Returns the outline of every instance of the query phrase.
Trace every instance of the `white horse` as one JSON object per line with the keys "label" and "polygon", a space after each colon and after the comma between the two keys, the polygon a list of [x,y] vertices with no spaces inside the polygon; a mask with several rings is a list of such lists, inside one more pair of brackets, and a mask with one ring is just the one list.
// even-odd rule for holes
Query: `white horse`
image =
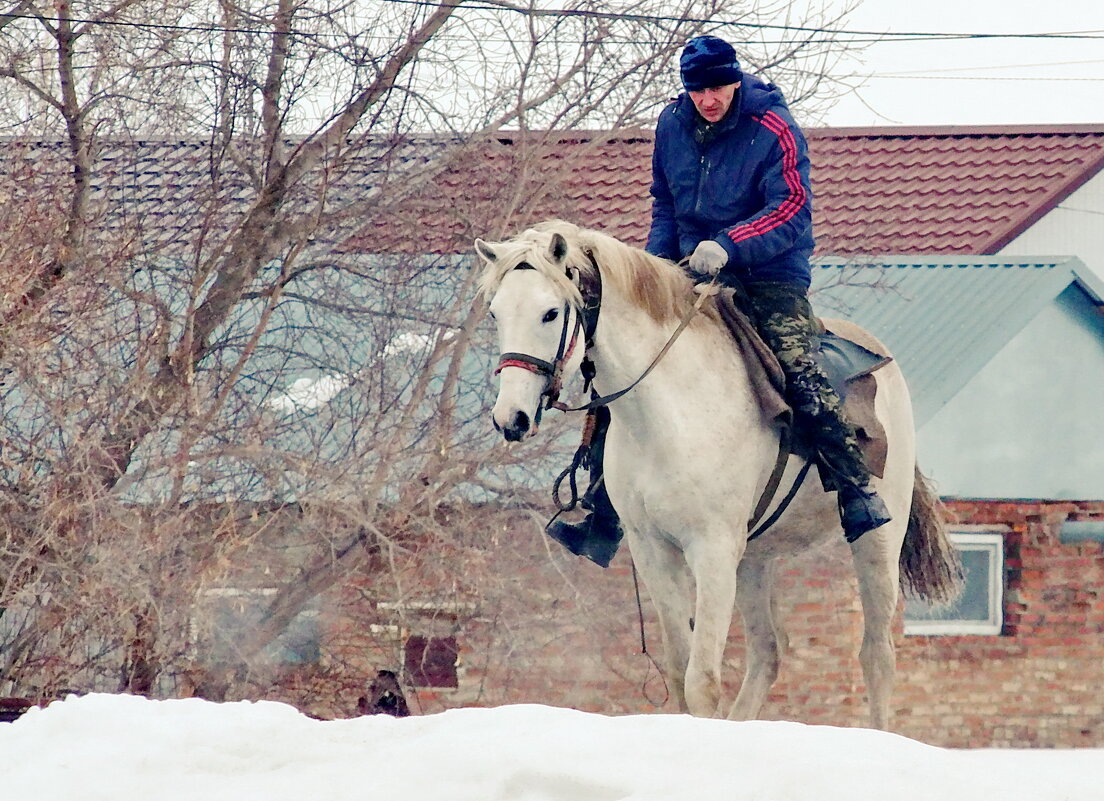
{"label": "white horse", "polygon": [[[749,542],[747,524],[778,457],[779,431],[761,412],[749,384],[747,369],[710,302],[697,314],[646,378],[610,405],[611,419],[605,446],[605,483],[620,516],[634,562],[657,608],[664,646],[661,664],[680,710],[711,718],[720,712],[722,660],[735,604],[743,616],[747,642],[746,675],[727,717],[740,720],[756,718],[779,671],[782,631],[771,600],[772,564],[779,558],[843,538],[834,493],[824,493],[814,468],[787,510],[767,532]],[[475,242],[486,264],[480,285],[497,325],[503,357],[493,423],[510,441],[534,434],[544,395],[558,390],[558,374],[577,370],[585,353],[577,323],[584,301],[591,303],[600,272],[600,309],[592,341],[585,349],[596,367],[595,390],[606,394],[629,385],[646,370],[696,300],[691,282],[680,268],[600,233],[550,221],[503,243]],[[944,599],[950,594],[955,570],[938,512],[938,502],[916,469],[912,412],[907,386],[895,361],[878,370],[876,411],[889,441],[884,477],[874,483],[894,519],[851,545],[865,619],[860,655],[874,727],[887,727],[896,657],[891,628],[901,581],[924,599]],[[884,354],[885,348],[856,325],[832,321],[832,329]],[[781,486],[788,488],[801,464],[792,456]]]}

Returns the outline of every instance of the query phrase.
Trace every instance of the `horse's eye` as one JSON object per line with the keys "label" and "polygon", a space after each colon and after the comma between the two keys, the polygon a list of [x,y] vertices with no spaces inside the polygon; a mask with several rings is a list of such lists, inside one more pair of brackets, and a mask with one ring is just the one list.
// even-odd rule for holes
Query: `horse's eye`
{"label": "horse's eye", "polygon": [[544,315],[542,319],[542,323],[549,323],[557,319],[559,313],[559,309],[549,309]]}

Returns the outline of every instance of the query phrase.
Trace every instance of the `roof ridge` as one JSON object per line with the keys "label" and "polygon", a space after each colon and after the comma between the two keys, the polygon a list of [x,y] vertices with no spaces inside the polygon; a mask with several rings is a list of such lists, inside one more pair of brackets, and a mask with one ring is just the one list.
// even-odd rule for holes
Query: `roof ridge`
{"label": "roof ridge", "polygon": [[973,136],[1041,135],[1104,134],[1104,123],[1064,123],[1060,124],[1005,124],[983,125],[935,125],[808,127],[803,130],[808,138],[936,137]]}

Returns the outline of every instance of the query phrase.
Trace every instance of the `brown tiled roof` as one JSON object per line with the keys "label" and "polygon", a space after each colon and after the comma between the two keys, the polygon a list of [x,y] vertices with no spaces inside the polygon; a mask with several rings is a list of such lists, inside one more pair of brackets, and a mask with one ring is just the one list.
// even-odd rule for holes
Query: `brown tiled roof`
{"label": "brown tiled roof", "polygon": [[1104,167],[1104,125],[1087,126],[872,128],[817,129],[809,132],[816,211],[814,219],[820,253],[936,253],[991,254],[997,252]]}
{"label": "brown tiled roof", "polygon": [[[239,222],[258,198],[260,164],[249,164],[261,147],[245,142],[235,143],[240,158],[230,158],[207,142],[195,140],[98,140],[93,150],[87,222],[92,234],[112,241],[129,243],[131,251],[146,255],[192,253],[198,242],[214,239],[211,232],[225,232]],[[349,158],[335,167],[327,162],[302,177],[289,190],[281,210],[286,218],[317,212],[319,196],[327,198],[326,210],[370,203],[381,186],[408,183],[407,178],[432,164],[450,145],[445,137],[378,138],[360,147],[355,158]],[[43,216],[63,214],[69,202],[71,169],[66,142],[0,138],[0,204],[35,205]],[[327,233],[340,242],[357,229],[343,230],[337,227]],[[297,143],[286,142],[290,151]]]}
{"label": "brown tiled roof", "polygon": [[[823,128],[808,130],[815,201],[814,223],[820,254],[995,253],[1104,167],[1104,125],[1053,126]],[[350,245],[374,252],[412,249],[412,234],[402,223],[416,221],[420,246],[437,253],[466,251],[470,237],[508,234],[538,220],[559,217],[606,231],[630,243],[642,246],[649,227],[651,132],[635,131],[618,134],[575,134],[556,137],[503,136],[467,153],[458,165],[444,172],[414,209],[374,219]]]}
{"label": "brown tiled roof", "polygon": [[[994,254],[1104,167],[1104,125],[808,129],[813,170],[814,220],[819,255],[942,253]],[[557,217],[602,230],[632,244],[643,245],[650,222],[650,162],[653,138],[651,131],[633,130],[613,133],[507,134],[458,147],[446,137],[430,136],[375,142],[333,175],[322,172],[306,180],[285,211],[310,207],[311,188],[325,180],[331,206],[369,207],[351,229],[331,232],[346,250],[380,253],[468,253],[474,237],[505,237],[537,221]],[[107,142],[97,149],[93,202],[102,229],[125,231],[138,252],[187,246],[204,224],[205,199],[215,198],[221,226],[235,221],[255,198],[255,188],[244,172],[232,170],[213,177],[210,147],[193,141]],[[53,200],[64,204],[65,168],[62,143],[0,141],[0,200],[21,203],[54,182],[62,182]],[[400,202],[387,202],[405,183],[411,195]],[[424,187],[414,176],[434,175]]]}
{"label": "brown tiled roof", "polygon": [[[230,222],[239,218],[245,207],[240,201],[246,191],[241,176],[234,176],[216,188],[209,173],[209,148],[198,141],[139,141],[99,142],[95,151],[90,179],[89,226],[100,235],[112,235],[138,242],[147,253],[186,244],[203,224],[198,210],[205,199],[215,197]],[[38,205],[44,216],[49,212],[63,213],[69,201],[70,181],[67,144],[60,141],[1,140],[0,149],[0,198],[9,203]]]}
{"label": "brown tiled roof", "polygon": [[382,253],[403,252],[453,253],[470,251],[473,237],[505,237],[535,222],[553,218],[567,219],[589,227],[599,228],[630,243],[643,245],[649,213],[650,157],[653,139],[650,131],[613,135],[600,133],[504,135],[467,145],[446,168],[415,198],[395,207],[386,207],[370,217],[358,235],[345,244],[348,249]]}

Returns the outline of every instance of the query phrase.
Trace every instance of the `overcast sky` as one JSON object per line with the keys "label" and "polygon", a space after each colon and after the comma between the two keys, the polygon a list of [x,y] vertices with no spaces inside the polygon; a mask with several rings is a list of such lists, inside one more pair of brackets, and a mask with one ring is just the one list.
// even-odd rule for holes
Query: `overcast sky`
{"label": "overcast sky", "polygon": [[894,37],[870,46],[863,54],[864,63],[852,62],[844,67],[869,76],[857,95],[844,98],[824,119],[826,125],[1086,123],[1104,123],[1104,3],[1099,0],[896,0],[863,0],[846,25],[847,30],[882,32],[1030,34],[1062,32],[1092,32],[1092,38],[1010,38],[939,40]]}

